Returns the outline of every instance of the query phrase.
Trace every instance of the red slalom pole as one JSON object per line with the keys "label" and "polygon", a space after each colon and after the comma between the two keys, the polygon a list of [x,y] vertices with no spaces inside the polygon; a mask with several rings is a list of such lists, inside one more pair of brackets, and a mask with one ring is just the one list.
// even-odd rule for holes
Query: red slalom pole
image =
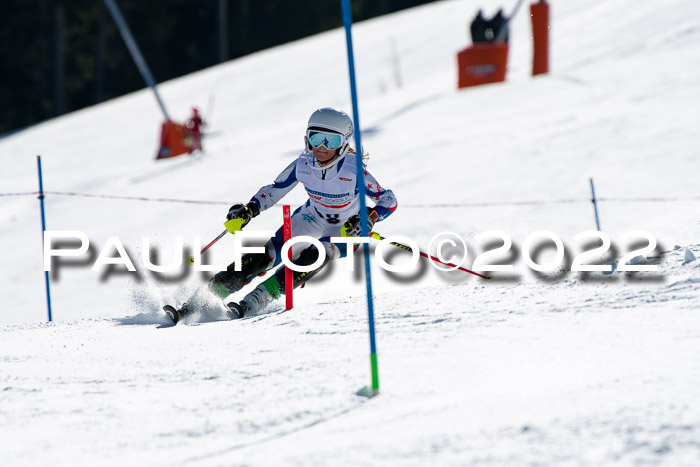
{"label": "red slalom pole", "polygon": [[530,5],[532,29],[533,47],[532,76],[548,73],[549,69],[549,4],[544,0],[539,0],[539,2]]}
{"label": "red slalom pole", "polygon": [[[493,279],[493,276],[486,276],[462,267],[456,265],[448,262],[444,262],[437,258],[427,254],[419,250],[420,255],[426,258],[441,264],[452,267],[471,274],[475,275],[484,279]],[[405,250],[410,252],[414,252],[412,248],[406,245],[396,242],[390,242],[390,244],[394,246]],[[385,240],[385,237],[382,237],[379,233],[375,232],[371,232],[370,237],[380,240]]]}
{"label": "red slalom pole", "polygon": [[[293,308],[293,271],[287,267],[285,269],[285,292],[286,302],[285,309],[289,310]],[[292,232],[290,210],[290,205],[283,205],[283,239],[285,243],[292,238]],[[290,261],[292,258],[292,252],[290,248],[288,253]]]}

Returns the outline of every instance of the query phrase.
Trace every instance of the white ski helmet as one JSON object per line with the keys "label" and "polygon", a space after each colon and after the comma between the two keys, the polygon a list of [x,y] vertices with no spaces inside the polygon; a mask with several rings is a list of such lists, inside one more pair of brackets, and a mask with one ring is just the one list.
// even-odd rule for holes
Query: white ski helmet
{"label": "white ski helmet", "polygon": [[332,167],[345,157],[350,147],[349,144],[354,132],[354,126],[352,120],[349,115],[340,110],[326,107],[316,110],[309,119],[305,139],[306,147],[308,151],[312,151],[312,147],[308,139],[310,131],[317,130],[324,130],[336,133],[342,136],[342,143],[338,150],[339,157],[330,165],[322,167],[316,167],[316,164],[311,164],[312,168],[325,169]]}

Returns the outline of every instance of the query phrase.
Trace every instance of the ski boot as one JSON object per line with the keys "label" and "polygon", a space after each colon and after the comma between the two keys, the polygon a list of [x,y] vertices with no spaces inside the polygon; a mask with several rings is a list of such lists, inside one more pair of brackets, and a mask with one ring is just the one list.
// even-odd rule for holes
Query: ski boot
{"label": "ski boot", "polygon": [[281,296],[280,285],[275,275],[273,275],[255,288],[252,292],[248,293],[244,299],[239,303],[232,302],[227,304],[227,306],[231,312],[232,318],[237,319],[232,315],[237,315],[237,318],[255,314],[267,307],[271,302]]}
{"label": "ski boot", "polygon": [[168,315],[173,322],[173,324],[176,324],[184,318],[188,314],[189,310],[186,303],[181,306],[179,310],[170,305],[164,305],[163,309],[167,316]]}
{"label": "ski boot", "polygon": [[245,314],[245,310],[243,306],[235,302],[231,302],[226,305],[229,311],[229,315],[232,320],[239,319],[243,318]]}

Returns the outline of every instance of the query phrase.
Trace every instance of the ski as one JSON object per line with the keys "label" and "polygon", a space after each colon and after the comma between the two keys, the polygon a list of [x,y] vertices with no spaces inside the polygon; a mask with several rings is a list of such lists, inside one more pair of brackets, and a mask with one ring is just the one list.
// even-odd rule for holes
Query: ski
{"label": "ski", "polygon": [[[179,310],[171,305],[164,305],[162,308],[165,313],[170,319],[173,325],[175,325],[182,320],[189,310],[184,306]],[[231,302],[225,305],[229,315],[232,320],[243,318],[245,312],[244,307],[234,302]]]}

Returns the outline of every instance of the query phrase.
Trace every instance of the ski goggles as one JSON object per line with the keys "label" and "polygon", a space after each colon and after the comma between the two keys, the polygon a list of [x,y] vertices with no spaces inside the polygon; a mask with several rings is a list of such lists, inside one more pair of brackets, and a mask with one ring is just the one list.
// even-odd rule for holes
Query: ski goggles
{"label": "ski goggles", "polygon": [[307,138],[310,145],[315,148],[323,146],[327,149],[331,150],[340,148],[345,142],[345,136],[335,133],[313,130],[307,131]]}

